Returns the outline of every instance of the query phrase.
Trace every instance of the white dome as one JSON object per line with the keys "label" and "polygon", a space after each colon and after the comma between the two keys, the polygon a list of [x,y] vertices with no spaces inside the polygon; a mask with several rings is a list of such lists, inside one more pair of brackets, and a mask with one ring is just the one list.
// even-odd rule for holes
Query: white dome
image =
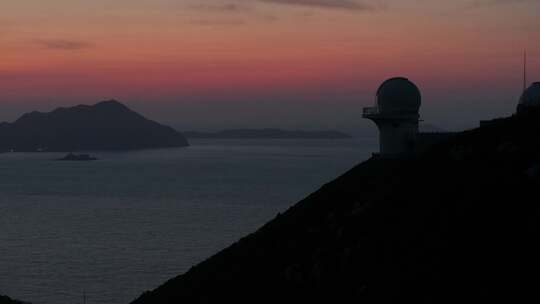
{"label": "white dome", "polygon": [[406,78],[401,77],[397,77],[386,80],[379,88],[377,92],[377,105],[380,113],[395,113],[414,114],[418,114],[421,103],[421,93],[417,86]]}
{"label": "white dome", "polygon": [[540,107],[540,82],[534,82],[530,87],[525,90],[520,99],[518,110],[523,109],[530,107]]}

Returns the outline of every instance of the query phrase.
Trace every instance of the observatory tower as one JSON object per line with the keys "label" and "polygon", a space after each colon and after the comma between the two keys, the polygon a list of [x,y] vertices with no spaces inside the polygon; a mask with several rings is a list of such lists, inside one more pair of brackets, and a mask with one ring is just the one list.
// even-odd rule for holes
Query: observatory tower
{"label": "observatory tower", "polygon": [[519,112],[524,112],[530,109],[540,109],[540,82],[535,82],[529,87],[524,91],[520,99],[517,110]]}
{"label": "observatory tower", "polygon": [[371,120],[375,122],[380,132],[380,154],[384,157],[399,157],[413,152],[416,139],[419,132],[419,109],[421,105],[421,94],[417,86],[406,78],[399,77],[387,80],[381,85],[377,91],[376,98],[376,106],[363,109],[363,117]]}

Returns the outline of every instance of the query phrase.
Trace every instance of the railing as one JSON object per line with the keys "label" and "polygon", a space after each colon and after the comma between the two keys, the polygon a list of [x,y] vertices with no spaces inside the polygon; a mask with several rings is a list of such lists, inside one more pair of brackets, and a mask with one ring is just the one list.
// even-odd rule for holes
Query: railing
{"label": "railing", "polygon": [[366,116],[378,115],[380,112],[378,107],[365,107],[367,108],[363,108],[363,115]]}
{"label": "railing", "polygon": [[378,119],[383,119],[390,120],[388,119],[407,120],[414,120],[419,121],[419,114],[415,112],[410,111],[398,110],[390,111],[387,109],[383,110],[376,106],[370,107],[363,108],[363,118],[373,119],[377,118]]}

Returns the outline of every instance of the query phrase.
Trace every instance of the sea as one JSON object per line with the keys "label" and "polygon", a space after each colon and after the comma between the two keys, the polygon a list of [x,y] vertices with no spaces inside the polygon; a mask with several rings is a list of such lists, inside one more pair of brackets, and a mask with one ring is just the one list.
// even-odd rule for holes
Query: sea
{"label": "sea", "polygon": [[144,292],[155,288],[252,232],[314,191],[368,158],[376,148],[377,140],[369,138],[348,140],[191,140],[189,148],[146,150],[131,152],[92,152],[100,160],[89,162],[66,162],[54,160],[65,155],[60,153],[0,153],[0,294],[36,304],[68,304],[87,303],[128,304]]}

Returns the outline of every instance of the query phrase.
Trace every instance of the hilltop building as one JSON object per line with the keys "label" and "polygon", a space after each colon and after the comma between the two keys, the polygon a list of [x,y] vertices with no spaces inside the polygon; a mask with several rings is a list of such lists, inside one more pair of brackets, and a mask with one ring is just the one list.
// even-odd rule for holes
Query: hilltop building
{"label": "hilltop building", "polygon": [[[419,132],[420,117],[419,112],[422,101],[421,93],[417,86],[407,78],[401,77],[395,77],[387,80],[381,84],[376,94],[376,102],[374,106],[363,109],[363,117],[373,121],[377,126],[379,130],[380,151],[378,156],[386,158],[397,158],[414,156],[437,143],[450,137],[453,133],[448,132],[426,133]],[[535,82],[524,91],[517,107],[517,114],[533,110],[540,110],[540,82]],[[499,119],[479,122],[482,128],[497,123]]]}
{"label": "hilltop building", "polygon": [[[540,82],[535,82],[524,90],[520,98],[517,108],[516,115],[527,113],[531,111],[540,111]],[[504,120],[499,118],[497,119],[488,120],[484,121],[480,121],[480,127],[487,127],[498,124],[500,122]]]}
{"label": "hilltop building", "polygon": [[407,154],[411,152],[413,148],[413,144],[419,132],[419,111],[421,104],[421,93],[417,86],[406,78],[397,77],[387,80],[378,88],[376,95],[376,106],[363,109],[363,117],[372,120],[378,127],[380,134],[380,151],[381,155],[392,156]]}
{"label": "hilltop building", "polygon": [[517,110],[518,113],[526,111],[529,109],[533,108],[537,109],[540,108],[540,82],[534,82],[533,84],[524,91],[521,97],[518,105]]}
{"label": "hilltop building", "polygon": [[443,132],[439,133],[419,133],[419,127],[420,117],[419,112],[422,100],[421,93],[417,86],[407,78],[399,77],[386,80],[378,89],[376,95],[376,104],[372,107],[364,108],[363,113],[364,118],[372,120],[377,126],[379,130],[380,150],[380,156],[390,158],[403,157],[412,156],[426,149],[435,143],[448,138],[452,133]]}

